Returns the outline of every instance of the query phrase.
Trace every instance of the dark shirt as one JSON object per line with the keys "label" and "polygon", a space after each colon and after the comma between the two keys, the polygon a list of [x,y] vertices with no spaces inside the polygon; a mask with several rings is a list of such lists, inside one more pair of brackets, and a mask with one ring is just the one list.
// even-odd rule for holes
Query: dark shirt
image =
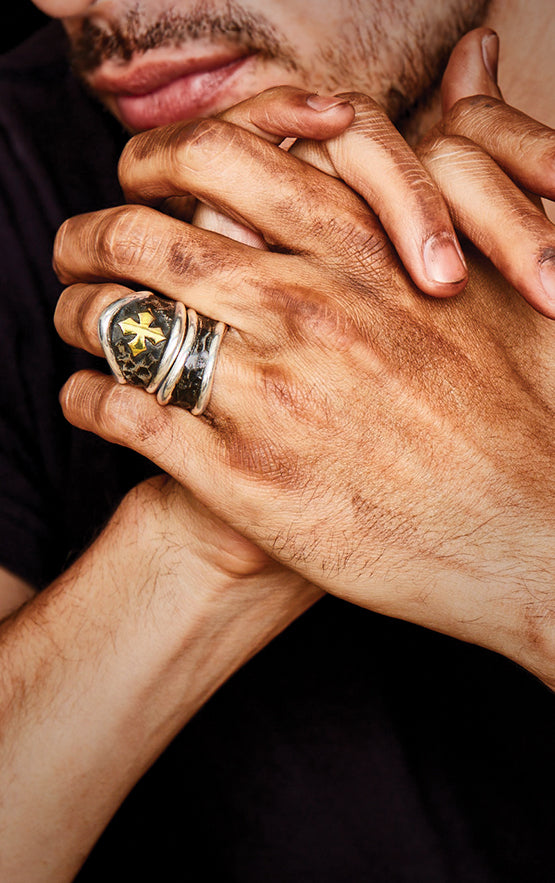
{"label": "dark shirt", "polygon": [[[84,881],[142,879],[255,883],[350,883],[444,883],[448,881],[544,882],[555,879],[553,846],[555,717],[553,696],[531,676],[500,656],[326,597],[235,675],[195,717],[134,789],[94,849],[78,879]],[[80,367],[103,367],[100,362],[61,343],[51,321],[60,286],[51,268],[52,243],[57,227],[66,216],[121,203],[115,165],[126,137],[116,122],[79,87],[66,67],[62,30],[53,25],[0,62],[1,297],[0,458],[0,563],[41,588],[54,578],[93,539],[128,488],[151,472],[151,466],[133,454],[66,425],[57,402],[63,380]]]}

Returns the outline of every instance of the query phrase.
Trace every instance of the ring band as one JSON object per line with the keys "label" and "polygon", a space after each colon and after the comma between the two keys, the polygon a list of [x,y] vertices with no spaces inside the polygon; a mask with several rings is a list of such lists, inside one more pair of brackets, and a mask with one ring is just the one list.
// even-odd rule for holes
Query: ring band
{"label": "ring band", "polygon": [[155,393],[161,405],[171,404],[190,411],[195,416],[201,415],[209,402],[219,347],[227,327],[224,323],[196,313],[192,308],[186,308],[181,304],[144,290],[128,296],[113,303],[102,312],[98,324],[99,338],[108,363],[118,382],[140,386],[150,393]]}
{"label": "ring band", "polygon": [[159,386],[157,393],[157,398],[160,404],[164,405],[168,404],[170,400],[184,368],[185,362],[190,351],[197,333],[198,315],[193,309],[187,309],[187,332],[183,343],[163,381]]}

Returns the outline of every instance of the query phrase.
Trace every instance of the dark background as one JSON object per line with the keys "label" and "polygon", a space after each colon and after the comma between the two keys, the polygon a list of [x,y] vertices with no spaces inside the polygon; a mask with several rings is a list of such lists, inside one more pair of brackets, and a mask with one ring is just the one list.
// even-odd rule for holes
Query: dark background
{"label": "dark background", "polygon": [[0,38],[0,52],[4,53],[20,43],[30,34],[39,27],[49,21],[48,17],[43,14],[32,4],[31,0],[15,0],[10,6],[8,14],[4,16],[4,24]]}

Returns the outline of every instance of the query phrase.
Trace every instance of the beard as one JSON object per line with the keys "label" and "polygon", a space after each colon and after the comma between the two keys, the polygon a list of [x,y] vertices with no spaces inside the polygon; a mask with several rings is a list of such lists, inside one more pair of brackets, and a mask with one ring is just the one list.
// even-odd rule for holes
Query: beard
{"label": "beard", "polygon": [[221,7],[201,1],[184,11],[175,5],[151,20],[137,2],[117,24],[100,26],[86,17],[76,31],[72,26],[70,36],[70,60],[74,73],[86,83],[88,75],[106,61],[125,63],[138,55],[160,48],[184,48],[215,41],[248,54],[256,54],[262,62],[288,74],[287,81],[306,89],[331,94],[340,91],[360,91],[372,96],[400,126],[425,106],[436,92],[452,48],[466,32],[483,24],[490,0],[445,0],[424,11],[416,0],[345,0],[341,28],[331,38],[311,47],[308,56],[293,45],[282,31],[261,12],[250,10],[231,0]]}

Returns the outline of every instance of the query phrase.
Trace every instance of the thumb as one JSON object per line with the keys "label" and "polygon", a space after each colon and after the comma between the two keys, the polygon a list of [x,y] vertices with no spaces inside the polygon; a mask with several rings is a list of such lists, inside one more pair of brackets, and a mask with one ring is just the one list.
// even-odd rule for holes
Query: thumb
{"label": "thumb", "polygon": [[496,33],[488,28],[480,28],[469,32],[457,43],[451,55],[443,78],[441,90],[443,112],[444,116],[458,100],[475,94],[488,95],[502,100],[502,96],[497,84],[497,71],[499,48],[499,39]]}

